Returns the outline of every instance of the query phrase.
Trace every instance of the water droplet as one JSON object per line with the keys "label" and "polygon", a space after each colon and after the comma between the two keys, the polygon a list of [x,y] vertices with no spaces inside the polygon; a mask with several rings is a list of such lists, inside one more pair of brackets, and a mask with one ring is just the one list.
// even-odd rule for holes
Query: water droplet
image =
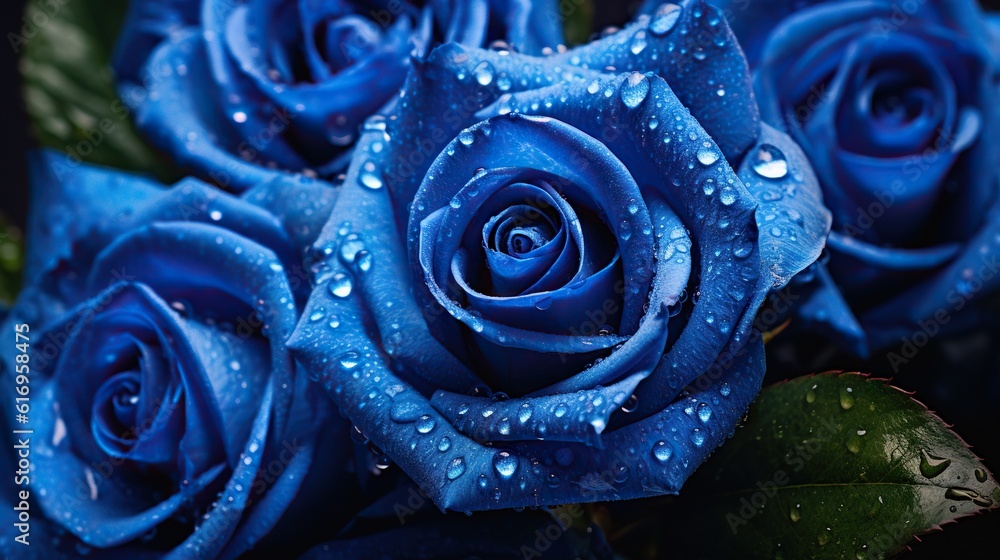
{"label": "water droplet", "polygon": [[731,388],[729,384],[724,382],[721,386],[720,389],[720,394],[724,397],[728,397],[731,393]]}
{"label": "water droplet", "polygon": [[715,183],[714,179],[708,178],[703,182],[702,187],[703,192],[707,196],[711,196],[715,191]]}
{"label": "water droplet", "polygon": [[664,463],[668,461],[672,455],[673,451],[671,446],[666,442],[661,440],[654,444],[652,452],[654,457],[659,461]]}
{"label": "water droplet", "polygon": [[501,435],[510,435],[511,431],[511,426],[510,422],[506,417],[498,423],[497,430]]}
{"label": "water droplet", "polygon": [[436,425],[435,421],[428,415],[421,415],[417,420],[415,424],[416,431],[419,433],[424,434],[430,433],[435,427]]}
{"label": "water droplet", "polygon": [[628,212],[633,215],[637,213],[639,209],[639,207],[635,199],[630,199],[627,208]]}
{"label": "water droplet", "polygon": [[464,457],[457,457],[448,464],[446,471],[446,475],[449,480],[454,480],[463,475],[466,469],[466,465]]}
{"label": "water droplet", "polygon": [[846,446],[848,450],[853,454],[857,454],[860,450],[861,441],[860,437],[856,434],[850,434],[846,442]]}
{"label": "water droplet", "polygon": [[732,187],[727,186],[722,189],[720,193],[720,202],[724,205],[728,206],[733,204],[736,200],[736,192]]}
{"label": "water droplet", "polygon": [[708,404],[704,403],[700,403],[698,407],[698,415],[699,419],[703,422],[708,422],[712,415],[712,411]]}
{"label": "water droplet", "polygon": [[659,8],[658,8],[649,24],[649,32],[655,36],[662,36],[674,29],[681,15],[681,7],[675,4],[662,4]]}
{"label": "water droplet", "polygon": [[630,413],[636,410],[638,406],[639,399],[637,395],[633,394],[629,398],[621,407],[622,412],[626,413]]}
{"label": "water droplet", "polygon": [[358,253],[365,249],[365,245],[357,233],[351,233],[341,241],[339,254],[341,261],[346,264],[350,264],[354,263]]}
{"label": "water droplet", "polygon": [[987,496],[984,496],[973,490],[959,487],[953,487],[946,490],[945,497],[947,499],[958,501],[971,501],[976,505],[983,507],[990,507],[993,503],[992,499]]}
{"label": "water droplet", "polygon": [[331,294],[339,298],[344,298],[350,295],[352,288],[352,281],[345,273],[337,273],[331,280],[328,288]]}
{"label": "water droplet", "polygon": [[386,120],[384,116],[380,115],[373,115],[365,120],[363,124],[363,130],[368,131],[386,131]]}
{"label": "water droplet", "polygon": [[518,466],[518,458],[506,451],[500,451],[494,455],[493,460],[494,467],[501,476],[506,479],[514,475]]}
{"label": "water droplet", "polygon": [[720,157],[718,151],[713,148],[710,143],[706,142],[697,152],[696,157],[700,163],[707,166],[713,164],[718,161],[719,157]]}
{"label": "water droplet", "polygon": [[799,521],[801,517],[801,514],[798,508],[798,506],[791,508],[790,513],[790,518],[793,523]]}
{"label": "water droplet", "polygon": [[528,403],[524,403],[519,410],[518,414],[518,418],[521,423],[526,423],[530,419],[532,415],[532,411],[530,406]]}
{"label": "water droplet", "polygon": [[441,452],[445,452],[450,448],[451,444],[450,438],[444,435],[439,442],[437,448]]}
{"label": "water droplet", "polygon": [[733,256],[738,259],[744,259],[752,254],[754,247],[753,243],[749,240],[740,237],[735,243],[733,249]]}
{"label": "water droplet", "polygon": [[541,311],[544,311],[550,308],[552,303],[552,298],[548,296],[543,297],[538,299],[535,303],[535,308]]}
{"label": "water droplet", "polygon": [[694,428],[691,434],[690,439],[695,445],[699,447],[704,444],[706,437],[700,428]]}
{"label": "water droplet", "polygon": [[976,480],[981,483],[985,483],[988,479],[987,474],[985,470],[981,468],[976,468],[974,472]]}
{"label": "water droplet", "polygon": [[474,142],[474,134],[468,130],[464,130],[459,134],[458,138],[461,143],[466,146],[471,146]]}
{"label": "water droplet", "polygon": [[358,365],[360,360],[360,356],[358,352],[354,351],[349,351],[342,354],[339,358],[339,362],[342,367],[347,370],[353,369]]}
{"label": "water droplet", "polygon": [[775,146],[768,144],[762,144],[758,149],[753,162],[752,167],[757,174],[763,177],[771,179],[779,179],[785,177],[788,172],[788,166],[787,161],[783,153]]}
{"label": "water droplet", "polygon": [[361,184],[368,189],[377,190],[382,188],[383,182],[373,170],[374,166],[372,166],[372,170],[364,169],[359,176]]}
{"label": "water droplet", "polygon": [[919,466],[919,470],[923,476],[929,479],[935,478],[944,472],[950,465],[952,461],[950,459],[938,457],[930,454],[927,450],[922,449],[920,453],[921,455]]}
{"label": "water droplet", "polygon": [[650,87],[649,81],[644,74],[636,72],[632,72],[626,80],[621,89],[621,98],[626,107],[631,108],[636,108],[641,104],[648,94]]}
{"label": "water droplet", "polygon": [[613,480],[617,483],[621,483],[628,479],[629,472],[629,468],[625,465],[621,464],[616,466],[613,470]]}
{"label": "water droplet", "polygon": [[839,401],[840,405],[843,410],[848,410],[852,408],[855,404],[855,400],[852,394],[852,388],[841,388],[839,395]]}
{"label": "water droplet", "polygon": [[371,269],[373,262],[373,256],[366,250],[362,250],[357,253],[355,263],[355,269],[360,272],[366,272]]}
{"label": "water droplet", "polygon": [[816,385],[815,385],[808,389],[805,395],[805,399],[807,403],[811,404],[815,401],[817,396],[815,391]]}
{"label": "water droplet", "polygon": [[477,66],[473,71],[473,75],[478,83],[483,86],[489,85],[493,80],[494,74],[494,70],[492,66],[489,62],[484,61]]}
{"label": "water droplet", "polygon": [[639,54],[646,48],[647,44],[646,33],[640,29],[634,36],[630,47],[630,51],[634,54]]}
{"label": "water droplet", "polygon": [[233,120],[238,123],[242,123],[246,122],[248,117],[246,113],[242,111],[238,111],[233,114]]}
{"label": "water droplet", "polygon": [[594,94],[598,92],[600,88],[600,81],[595,79],[593,82],[588,85],[587,89],[588,93]]}
{"label": "water droplet", "polygon": [[368,443],[368,438],[362,433],[360,429],[357,425],[353,425],[350,431],[350,436],[352,441],[360,445],[364,445]]}

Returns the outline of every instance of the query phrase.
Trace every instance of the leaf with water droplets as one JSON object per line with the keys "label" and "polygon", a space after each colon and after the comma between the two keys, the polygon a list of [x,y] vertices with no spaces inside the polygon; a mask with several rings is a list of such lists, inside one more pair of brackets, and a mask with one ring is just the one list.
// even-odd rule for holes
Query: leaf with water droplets
{"label": "leaf with water droplets", "polygon": [[[958,518],[1000,506],[1000,487],[973,452],[943,421],[910,396],[880,380],[852,373],[806,376],[766,388],[751,409],[746,424],[690,479],[680,500],[667,504],[658,523],[643,522],[643,526],[672,535],[696,531],[707,538],[691,539],[690,551],[677,548],[689,545],[673,538],[658,544],[673,555],[693,554],[699,557],[784,558],[883,558],[903,551],[913,538]],[[654,453],[668,451],[654,446]]]}

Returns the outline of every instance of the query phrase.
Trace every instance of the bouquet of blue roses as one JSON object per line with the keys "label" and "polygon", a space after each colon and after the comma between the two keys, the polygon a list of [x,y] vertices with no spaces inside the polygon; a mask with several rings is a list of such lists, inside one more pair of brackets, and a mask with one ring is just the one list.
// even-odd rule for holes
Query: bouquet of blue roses
{"label": "bouquet of blue roses", "polygon": [[0,550],[9,558],[185,559],[312,558],[886,558],[903,553],[992,557],[986,536],[997,514],[976,516],[958,545],[927,534],[950,522],[1000,507],[1000,487],[984,463],[999,460],[1000,360],[1000,21],[973,0],[740,0],[612,3],[599,0],[80,0],[31,0],[6,35],[19,65],[31,134],[10,151],[27,170],[0,213],[0,423],[8,437],[0,454]]}

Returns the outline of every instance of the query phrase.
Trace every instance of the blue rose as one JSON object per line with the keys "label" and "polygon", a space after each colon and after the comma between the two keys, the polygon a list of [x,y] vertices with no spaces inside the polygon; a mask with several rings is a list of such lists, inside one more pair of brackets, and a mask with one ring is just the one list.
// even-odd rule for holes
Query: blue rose
{"label": "blue rose", "polygon": [[[42,152],[33,161],[33,200],[24,290],[3,322],[4,332],[24,332],[30,340],[29,366],[31,451],[30,501],[33,515],[59,526],[57,546],[70,549],[113,549],[123,558],[233,558],[252,548],[268,550],[268,538],[312,491],[345,481],[348,431],[324,397],[317,398],[285,346],[310,288],[301,253],[316,237],[334,202],[334,191],[318,184],[263,184],[237,198],[190,178],[168,189],[141,178],[103,169],[68,165],[63,156]],[[26,363],[12,343],[3,347],[2,378],[9,387],[16,382],[13,364]],[[306,477],[316,454],[327,453],[320,477]],[[5,422],[14,418],[13,399],[5,399]]]}
{"label": "blue rose", "polygon": [[969,310],[1000,286],[1000,262],[996,261],[1000,230],[1000,199],[997,195],[998,152],[996,148],[1000,112],[996,104],[997,43],[985,25],[985,17],[973,1],[922,0],[900,4],[880,1],[798,2],[772,0],[744,12],[738,2],[729,2],[738,35],[747,49],[764,122],[787,132],[801,144],[821,181],[825,203],[833,213],[829,264],[809,273],[816,278],[798,311],[806,326],[831,336],[853,352],[861,356],[892,345],[923,345],[931,335],[978,320]]}
{"label": "blue rose", "polygon": [[764,367],[762,345],[751,327],[762,300],[818,257],[830,225],[815,179],[798,147],[785,135],[759,123],[745,59],[719,12],[698,1],[667,6],[596,43],[545,58],[445,44],[414,63],[399,101],[387,118],[373,117],[366,124],[330,220],[313,247],[321,261],[306,312],[289,344],[304,366],[319,377],[342,413],[444,509],[471,510],[631,498],[677,492],[688,475],[729,435],[759,389]]}
{"label": "blue rose", "polygon": [[240,192],[266,180],[286,180],[286,171],[330,177],[343,170],[362,121],[392,101],[402,84],[412,55],[424,53],[432,40],[445,39],[475,45],[494,40],[508,40],[529,53],[556,46],[562,38],[554,0],[525,1],[495,0],[413,2],[401,0],[270,1],[253,3],[240,0],[176,0],[145,2],[133,2],[118,45],[115,65],[123,98],[134,111],[138,128],[179,163],[193,169],[199,176]]}

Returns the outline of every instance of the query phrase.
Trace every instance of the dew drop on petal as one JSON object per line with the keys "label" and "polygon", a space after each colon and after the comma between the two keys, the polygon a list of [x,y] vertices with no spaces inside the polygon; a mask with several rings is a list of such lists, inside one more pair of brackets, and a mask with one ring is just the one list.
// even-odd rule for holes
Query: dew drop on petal
{"label": "dew drop on petal", "polygon": [[713,148],[707,141],[697,152],[696,157],[700,163],[707,166],[713,164],[718,161],[719,157],[720,157],[718,151]]}
{"label": "dew drop on petal", "polygon": [[331,294],[339,298],[344,298],[350,295],[352,288],[352,283],[350,277],[342,273],[337,273],[331,280],[328,288]]}
{"label": "dew drop on petal", "polygon": [[647,45],[646,33],[640,29],[634,36],[630,48],[631,53],[636,55],[641,53],[645,49]]}
{"label": "dew drop on petal", "polygon": [[360,181],[363,186],[369,189],[376,190],[381,189],[383,185],[383,181],[379,178],[377,174],[371,171],[363,170],[359,176]]}
{"label": "dew drop on petal", "polygon": [[786,176],[788,172],[788,166],[787,161],[783,153],[775,146],[768,144],[762,144],[758,149],[754,157],[752,168],[760,176],[771,179],[780,179]]}
{"label": "dew drop on petal", "polygon": [[428,415],[421,415],[417,420],[415,424],[416,431],[419,433],[424,434],[430,433],[435,427],[436,425],[435,421]]}
{"label": "dew drop on petal", "polygon": [[655,36],[662,36],[673,30],[677,23],[682,13],[679,5],[667,3],[662,5],[658,8],[649,24],[649,32]]}
{"label": "dew drop on petal", "polygon": [[518,466],[518,459],[513,455],[506,451],[500,451],[494,455],[493,462],[494,467],[501,477],[507,479],[514,475]]}
{"label": "dew drop on petal", "polygon": [[641,104],[648,94],[650,87],[648,78],[644,75],[638,72],[632,72],[624,83],[621,90],[621,98],[624,104],[629,108],[636,108]]}
{"label": "dew drop on petal", "polygon": [[449,480],[454,480],[463,475],[466,470],[466,465],[464,457],[457,457],[448,464],[446,471],[446,475]]}
{"label": "dew drop on petal", "polygon": [[724,205],[728,206],[733,204],[736,200],[736,191],[732,188],[727,186],[723,188],[720,194],[720,202]]}
{"label": "dew drop on petal", "polygon": [[700,428],[694,428],[691,434],[690,439],[695,445],[699,447],[703,445],[705,441],[706,437],[704,433]]}
{"label": "dew drop on petal", "polygon": [[488,85],[493,81],[494,75],[494,70],[492,66],[489,62],[484,61],[477,66],[473,71],[473,74],[480,85],[484,86]]}
{"label": "dew drop on petal", "polygon": [[701,403],[698,408],[698,412],[697,412],[699,419],[703,422],[708,422],[712,415],[712,411],[710,407],[705,403]]}
{"label": "dew drop on petal", "polygon": [[349,370],[355,368],[359,364],[360,360],[360,356],[358,352],[354,351],[349,351],[342,354],[339,358],[339,362],[342,368]]}
{"label": "dew drop on petal", "polygon": [[652,452],[654,457],[659,461],[665,463],[671,458],[673,451],[670,445],[666,442],[661,440],[654,445]]}

